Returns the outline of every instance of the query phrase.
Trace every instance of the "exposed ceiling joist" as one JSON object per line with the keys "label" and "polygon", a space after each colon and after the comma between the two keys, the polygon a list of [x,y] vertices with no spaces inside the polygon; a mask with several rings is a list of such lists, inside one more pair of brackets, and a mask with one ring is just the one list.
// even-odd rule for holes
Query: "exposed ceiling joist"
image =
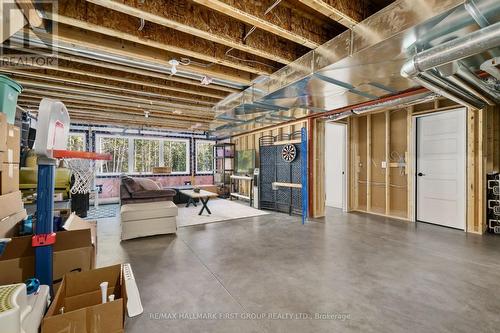
{"label": "exposed ceiling joist", "polygon": [[[65,105],[69,111],[77,110],[88,113],[89,115],[96,114],[106,114],[113,118],[118,118],[115,116],[123,114],[142,117],[145,118],[144,112],[131,109],[102,108],[92,107],[85,105],[80,105],[72,103],[65,103]],[[156,112],[148,112],[148,118],[155,118],[164,121],[180,122],[189,123],[199,123],[203,125],[207,125],[211,122],[207,119],[192,117],[183,117]],[[19,104],[23,107],[29,110],[38,110],[38,102],[26,98],[21,100]]]}
{"label": "exposed ceiling joist", "polygon": [[189,34],[251,54],[283,64],[287,64],[305,53],[304,49],[298,48],[296,44],[286,41],[265,31],[259,31],[246,40],[242,40],[249,28],[242,22],[199,5],[184,0],[158,1],[146,1],[140,2],[132,0],[86,0],[95,4],[123,13],[137,17],[153,23]]}
{"label": "exposed ceiling joist", "polygon": [[[26,63],[27,66],[32,66],[33,69],[47,69],[83,75],[91,77],[103,78],[125,82],[133,82],[144,85],[171,90],[216,98],[224,98],[229,93],[238,92],[239,90],[215,84],[211,84],[207,86],[201,85],[199,81],[195,80],[187,79],[172,75],[125,66],[82,58],[81,57],[69,56],[57,53],[57,66],[46,63],[40,64],[33,62]],[[11,61],[6,53],[4,49],[4,55],[0,56],[4,64]],[[34,53],[44,55],[44,52]]]}
{"label": "exposed ceiling joist", "polygon": [[51,84],[45,82],[20,80],[18,82],[24,86],[24,92],[29,93],[37,92],[38,89],[46,89],[55,92],[85,96],[90,100],[96,100],[99,98],[113,99],[119,101],[125,101],[148,107],[152,107],[153,106],[174,108],[178,110],[196,110],[204,112],[212,112],[210,107],[196,105],[185,103],[168,102],[168,101],[150,98],[144,98],[122,94],[115,94],[107,92],[102,92],[95,89],[88,89],[73,87],[65,85]]}
{"label": "exposed ceiling joist", "polygon": [[33,0],[16,0],[16,2],[19,7],[23,13],[23,14],[29,23],[31,27],[42,28],[43,30],[44,26],[44,23],[43,18],[38,15],[35,4]]}
{"label": "exposed ceiling joist", "polygon": [[369,16],[369,7],[367,1],[363,0],[355,0],[357,1],[349,0],[299,0],[299,1],[322,14],[329,17],[348,28],[350,28]]}
{"label": "exposed ceiling joist", "polygon": [[152,88],[138,84],[126,84],[110,80],[94,78],[91,82],[85,78],[78,75],[62,72],[47,70],[41,73],[0,68],[0,73],[11,74],[15,80],[26,78],[36,79],[53,82],[61,82],[86,87],[92,87],[110,91],[115,91],[127,93],[134,95],[140,95],[159,98],[166,98],[183,102],[194,102],[210,106],[213,106],[218,100],[213,98],[202,96],[196,96],[184,93],[168,91]]}
{"label": "exposed ceiling joist", "polygon": [[275,1],[233,0],[192,0],[196,3],[200,4],[241,21],[284,38],[312,49],[317,47],[335,36],[335,32],[341,31],[329,31],[328,27],[315,24],[313,21],[288,7],[280,6],[279,4],[268,13],[266,12]]}
{"label": "exposed ceiling joist", "polygon": [[276,67],[276,63],[270,62],[264,58],[259,58],[252,55],[245,56],[249,61],[240,61],[226,56],[227,47],[201,38],[152,23],[147,24],[139,30],[140,21],[128,15],[83,1],[66,0],[59,3],[58,12],[54,14],[46,13],[50,18],[58,22],[102,34],[174,53],[171,58],[189,57],[194,61],[220,65],[259,75],[272,73]]}
{"label": "exposed ceiling joist", "polygon": [[132,102],[124,100],[118,100],[101,97],[94,97],[86,95],[76,94],[68,94],[63,92],[53,91],[49,91],[41,89],[35,90],[30,89],[24,92],[20,97],[24,98],[25,97],[37,99],[39,101],[45,97],[58,99],[64,102],[86,103],[88,105],[93,105],[104,108],[109,107],[126,107],[146,111],[157,111],[188,116],[193,115],[198,115],[210,119],[214,117],[214,112],[210,111],[202,111],[194,109],[182,109],[165,106],[152,105],[136,102]]}
{"label": "exposed ceiling joist", "polygon": [[[168,63],[169,59],[178,57],[179,55],[160,49],[113,37],[91,31],[77,28],[62,24],[58,24],[58,36],[53,35],[57,40],[82,47],[94,51],[108,53],[131,58],[137,60],[142,60],[155,63],[169,68],[170,64]],[[178,70],[205,75],[238,84],[249,85],[254,77],[251,73],[241,71],[216,64],[209,67],[203,67],[191,65],[187,66],[183,66]]]}

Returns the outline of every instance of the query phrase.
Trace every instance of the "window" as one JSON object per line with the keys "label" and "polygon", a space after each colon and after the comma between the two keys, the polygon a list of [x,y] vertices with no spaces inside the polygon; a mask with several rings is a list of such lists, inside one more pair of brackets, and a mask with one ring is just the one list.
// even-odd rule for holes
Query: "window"
{"label": "window", "polygon": [[81,151],[85,151],[86,149],[85,134],[83,133],[71,133],[68,136],[67,150]]}
{"label": "window", "polygon": [[153,167],[163,166],[172,167],[172,174],[188,174],[190,171],[190,166],[189,139],[165,139],[149,137],[119,136],[115,136],[107,134],[96,134],[96,151],[102,153],[108,153],[112,155],[112,160],[103,162],[100,174],[141,173],[151,173]]}
{"label": "window", "polygon": [[160,140],[138,139],[134,139],[134,172],[144,173],[151,172],[153,167],[158,167],[160,160]]}
{"label": "window", "polygon": [[101,173],[125,173],[129,171],[129,141],[127,138],[113,137],[98,137],[98,144],[97,148],[99,153],[108,153],[112,155],[112,159],[109,161],[103,161],[101,169]]}
{"label": "window", "polygon": [[213,150],[214,142],[210,141],[206,141],[196,140],[196,173],[213,173]]}
{"label": "window", "polygon": [[189,173],[188,164],[188,158],[189,154],[188,147],[188,140],[171,140],[173,139],[163,141],[163,160],[164,166],[172,168],[172,173]]}

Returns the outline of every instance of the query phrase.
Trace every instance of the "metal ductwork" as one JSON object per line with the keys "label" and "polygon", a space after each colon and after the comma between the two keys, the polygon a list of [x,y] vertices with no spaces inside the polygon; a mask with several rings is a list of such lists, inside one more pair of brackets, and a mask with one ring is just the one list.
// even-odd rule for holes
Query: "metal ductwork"
{"label": "metal ductwork", "polygon": [[409,106],[417,104],[432,101],[440,96],[432,92],[426,92],[409,96],[391,99],[389,100],[371,104],[366,106],[355,107],[350,110],[341,112],[328,116],[328,120],[333,120],[335,121],[347,118],[353,115],[356,115],[383,110],[388,110],[400,108],[404,108]]}
{"label": "metal ductwork", "polygon": [[[496,56],[499,40],[500,0],[398,0],[382,10],[266,78],[262,78],[251,87],[222,101],[214,107],[216,114],[251,122],[257,117],[274,111],[268,108],[273,107],[283,115],[289,115],[285,110],[293,110],[296,117],[307,116],[318,117],[322,113],[332,114],[333,110],[339,110],[340,114],[333,114],[332,118],[340,119],[352,115],[351,105],[362,105],[399,96],[423,86],[435,93],[472,107],[480,107],[498,101],[498,93],[494,88],[498,84],[490,78],[481,78],[476,75],[482,63],[489,71],[499,73],[495,62],[490,66],[484,61]],[[462,63],[454,73],[443,76],[441,65],[455,62],[461,59]],[[223,123],[219,118],[210,126],[215,129]]]}
{"label": "metal ductwork", "polygon": [[[494,24],[421,52],[405,63],[401,70],[401,76],[414,80],[430,90],[465,106],[481,109],[487,104],[492,105],[497,104],[500,100],[500,94],[486,85],[481,79],[462,63],[457,61],[492,50],[500,46],[500,21]],[[451,70],[447,69],[447,65]]]}

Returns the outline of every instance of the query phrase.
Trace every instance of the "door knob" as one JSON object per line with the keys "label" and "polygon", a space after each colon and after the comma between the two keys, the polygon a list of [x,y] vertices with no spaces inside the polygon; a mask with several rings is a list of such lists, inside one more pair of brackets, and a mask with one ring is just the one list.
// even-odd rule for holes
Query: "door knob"
{"label": "door knob", "polygon": [[420,171],[417,175],[420,177],[424,176],[426,175],[421,172]]}

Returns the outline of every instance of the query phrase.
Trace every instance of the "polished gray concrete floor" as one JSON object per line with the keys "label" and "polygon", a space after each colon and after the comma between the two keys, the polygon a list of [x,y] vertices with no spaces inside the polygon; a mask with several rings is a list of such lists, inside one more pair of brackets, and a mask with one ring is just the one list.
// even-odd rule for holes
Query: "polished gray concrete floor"
{"label": "polished gray concrete floor", "polygon": [[[414,224],[361,214],[346,214],[329,208],[325,220],[300,225],[300,218],[277,214],[180,229],[177,236],[159,236],[120,242],[118,219],[107,219],[99,221],[98,266],[130,261],[140,290],[145,314],[126,321],[126,332],[386,332],[500,332],[500,237],[468,235],[460,231],[424,224]],[[317,314],[330,315],[316,320]]]}

